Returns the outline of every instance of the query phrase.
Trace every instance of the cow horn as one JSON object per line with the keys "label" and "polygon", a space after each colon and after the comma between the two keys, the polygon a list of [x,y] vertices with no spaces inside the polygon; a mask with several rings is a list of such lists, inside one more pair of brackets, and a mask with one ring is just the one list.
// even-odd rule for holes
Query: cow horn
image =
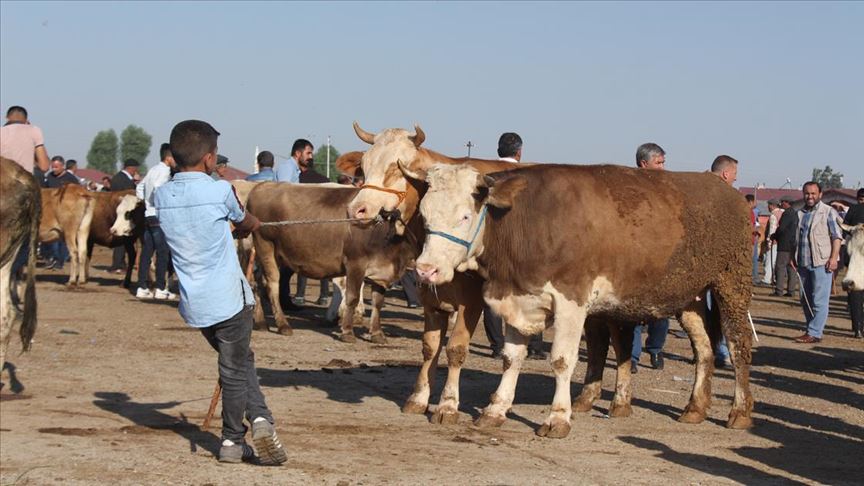
{"label": "cow horn", "polygon": [[426,137],[425,134],[419,125],[415,124],[415,135],[409,136],[409,138],[415,145],[415,147],[419,147],[425,140]]}
{"label": "cow horn", "polygon": [[353,127],[358,137],[363,141],[371,145],[375,143],[374,142],[375,134],[367,132],[360,127],[357,121],[353,121]]}
{"label": "cow horn", "polygon": [[408,178],[421,181],[425,181],[427,175],[425,171],[413,171],[406,166],[401,160],[402,159],[397,159],[397,165],[401,172]]}

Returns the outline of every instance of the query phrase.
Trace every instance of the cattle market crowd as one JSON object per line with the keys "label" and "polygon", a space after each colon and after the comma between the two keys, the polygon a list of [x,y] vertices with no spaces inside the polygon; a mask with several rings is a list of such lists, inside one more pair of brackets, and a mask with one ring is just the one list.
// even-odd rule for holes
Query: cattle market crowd
{"label": "cattle market crowd", "polygon": [[[720,154],[700,174],[667,170],[665,150],[655,143],[643,143],[636,148],[635,167],[539,164],[523,161],[523,139],[512,131],[499,136],[497,160],[451,158],[423,147],[425,132],[389,129],[373,134],[353,125],[368,150],[344,154],[336,161],[341,174],[335,184],[315,169],[312,142],[297,138],[288,159],[278,160],[269,149],[258,153],[255,173],[242,180],[224,181],[228,160],[218,154],[219,131],[203,120],[177,122],[159,151],[159,162],[141,175],[141,160],[126,159],[117,173],[97,181],[79,177],[77,160],[49,154],[41,129],[29,122],[26,108],[12,106],[0,131],[2,166],[2,363],[14,328],[19,328],[24,348],[29,348],[36,326],[35,268],[61,272],[69,262],[69,286],[86,284],[94,244],[114,249],[110,269],[138,300],[177,301],[181,318],[200,332],[217,354],[222,406],[221,462],[277,465],[289,458],[258,380],[250,343],[253,329],[292,335],[287,315],[306,307],[307,278],[321,281],[316,306],[327,306],[327,319],[338,324],[333,337],[347,343],[356,342],[355,323],[363,314],[363,285],[372,290],[368,340],[386,343],[380,320],[385,291],[398,285],[404,293],[407,308],[423,308],[422,365],[403,412],[424,413],[429,409],[435,371],[442,348],[448,360],[447,381],[431,420],[438,423],[456,423],[459,404],[459,375],[474,331],[481,318],[493,358],[503,360],[501,383],[475,424],[482,427],[502,425],[513,403],[516,383],[524,359],[550,360],[556,388],[549,415],[536,433],[553,439],[568,436],[572,411],[587,411],[598,398],[609,344],[618,363],[610,416],[631,414],[630,377],[647,369],[664,370],[664,344],[669,333],[692,341],[696,379],[681,422],[701,423],[711,398],[710,377],[716,367],[735,371],[735,390],[727,427],[750,428],[754,400],[748,387],[752,340],[757,331],[748,313],[754,286],[768,286],[775,297],[799,300],[802,312],[800,346],[821,343],[838,274],[848,299],[851,338],[862,339],[864,326],[864,189],[857,190],[857,205],[822,201],[823,189],[817,181],[803,183],[800,196],[767,200],[767,221],[757,208],[759,201],[734,189],[740,161]],[[588,355],[585,384],[579,397],[571,401],[569,386],[584,333]],[[543,330],[554,328],[552,344],[543,342]],[[669,329],[674,318],[682,329]]]}

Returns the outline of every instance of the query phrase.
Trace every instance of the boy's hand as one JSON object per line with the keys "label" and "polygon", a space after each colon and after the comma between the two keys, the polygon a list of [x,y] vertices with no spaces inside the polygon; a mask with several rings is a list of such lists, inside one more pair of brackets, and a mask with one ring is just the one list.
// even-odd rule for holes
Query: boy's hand
{"label": "boy's hand", "polygon": [[242,221],[235,223],[235,228],[233,234],[235,238],[241,239],[247,237],[252,232],[260,228],[261,224],[257,217],[247,212],[246,215]]}

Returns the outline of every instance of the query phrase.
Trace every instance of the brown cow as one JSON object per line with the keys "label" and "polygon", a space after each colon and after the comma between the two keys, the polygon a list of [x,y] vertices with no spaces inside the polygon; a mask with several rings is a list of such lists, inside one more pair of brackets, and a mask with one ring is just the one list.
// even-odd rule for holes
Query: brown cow
{"label": "brown cow", "polygon": [[68,247],[71,259],[69,285],[86,284],[87,276],[87,241],[93,216],[95,193],[89,192],[80,185],[68,184],[60,188],[50,189],[42,189],[42,214],[39,233],[40,242],[48,243],[56,241],[63,237]]}
{"label": "brown cow", "polygon": [[[37,323],[37,308],[35,284],[35,273],[36,251],[41,208],[41,196],[39,187],[33,176],[12,160],[0,157],[0,369],[2,371],[12,331],[16,326],[20,326],[19,333],[24,351],[29,351]],[[23,296],[20,294],[23,312],[19,310],[12,297],[12,287],[18,279],[12,272],[12,267],[22,247],[29,250]]]}
{"label": "brown cow", "polygon": [[144,202],[137,197],[134,190],[112,192],[95,192],[91,193],[95,200],[95,204],[87,244],[87,253],[88,263],[96,244],[111,248],[123,246],[127,256],[128,263],[122,286],[126,288],[130,287],[133,268],[137,255],[135,244],[143,233],[144,227]]}
{"label": "brown cow", "polygon": [[711,355],[704,329],[704,303],[696,297],[710,289],[716,298],[736,374],[736,389],[727,426],[734,429],[750,427],[753,402],[748,383],[752,336],[746,319],[751,295],[749,280],[749,217],[739,194],[711,174],[659,172],[612,166],[532,166],[482,177],[471,165],[452,166],[439,165],[428,171],[429,190],[420,205],[427,227],[438,233],[428,233],[423,252],[417,261],[418,276],[427,283],[447,283],[459,268],[475,268],[486,280],[483,297],[508,324],[504,354],[504,374],[492,401],[478,421],[478,425],[501,425],[510,408],[528,337],[553,324],[555,329],[551,360],[557,381],[551,413],[537,433],[542,436],[565,437],[570,431],[570,384],[585,319],[588,315],[633,322],[675,314],[691,334],[701,331],[699,346],[694,345],[698,372],[683,421],[703,421],[710,398]]}
{"label": "brown cow", "polygon": [[[280,267],[288,266],[295,272],[317,279],[347,276],[345,302],[347,309],[341,323],[341,341],[352,342],[356,340],[353,331],[353,314],[360,298],[359,290],[365,277],[373,283],[373,307],[369,332],[373,342],[380,343],[386,341],[380,326],[380,313],[385,289],[399,278],[416,255],[418,248],[416,240],[410,241],[410,232],[404,236],[394,234],[393,224],[389,222],[362,228],[342,222],[275,226],[262,226],[253,236],[257,259],[263,270],[267,289],[279,332],[286,335],[292,333],[279,304],[279,289]],[[263,223],[279,221],[317,221],[344,219],[347,203],[359,192],[357,188],[334,184],[291,184],[272,182],[262,182],[249,194],[247,209]],[[256,319],[261,320],[264,314],[256,309]],[[260,309],[260,299],[256,308]]]}
{"label": "brown cow", "polygon": [[[358,136],[372,146],[368,152],[352,158],[340,158],[337,165],[343,173],[354,175],[363,172],[370,187],[358,194],[349,206],[349,214],[373,214],[378,211],[396,210],[408,214],[414,214],[419,196],[417,184],[396,175],[400,158],[419,170],[426,170],[436,163],[457,164],[471,163],[482,173],[530,165],[462,158],[451,158],[421,147],[425,134],[417,126],[415,135],[401,129],[389,129],[377,134],[366,133],[355,121],[354,127]],[[456,324],[447,345],[448,375],[440,401],[432,420],[436,423],[455,423],[458,419],[459,376],[482,304],[480,288],[483,280],[470,272],[458,272],[447,286],[455,285],[456,289],[446,289],[441,285],[435,287],[437,294],[431,302],[424,297],[426,322],[423,341],[423,363],[412,394],[402,409],[407,413],[424,413],[428,407],[429,396],[442,343],[447,331],[447,320],[435,317],[439,312],[450,313],[457,310]],[[600,319],[590,319],[586,324],[586,339],[588,346],[588,366],[582,391],[573,408],[578,411],[588,412],[599,395],[610,339],[615,350],[617,367],[616,392],[610,407],[610,417],[627,417],[631,414],[630,362],[633,325]],[[704,346],[704,329],[687,330],[693,346]],[[693,416],[685,415],[681,421],[689,421]],[[710,353],[710,349],[703,349],[701,354]]]}

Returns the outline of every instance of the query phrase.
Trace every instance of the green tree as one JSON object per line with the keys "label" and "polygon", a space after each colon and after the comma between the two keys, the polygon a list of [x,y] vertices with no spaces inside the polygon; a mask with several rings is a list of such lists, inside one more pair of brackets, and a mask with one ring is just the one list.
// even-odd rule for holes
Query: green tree
{"label": "green tree", "polygon": [[843,173],[835,172],[831,167],[826,165],[824,169],[814,168],[812,172],[812,180],[820,183],[823,189],[837,189],[842,188],[842,183]]}
{"label": "green tree", "polygon": [[[327,145],[325,144],[318,148],[313,155],[314,166],[316,171],[326,176],[327,174]],[[340,174],[335,163],[340,154],[340,152],[330,144],[330,172],[329,177],[331,181],[336,182],[338,177]]]}
{"label": "green tree", "polygon": [[113,129],[98,131],[92,142],[86,158],[88,167],[94,169],[113,175],[117,168],[118,146],[118,137]]}
{"label": "green tree", "polygon": [[149,153],[152,142],[152,137],[143,129],[137,126],[129,124],[121,133],[120,138],[121,143],[120,150],[120,160],[124,161],[131,158],[136,160],[141,163],[139,169],[142,174],[146,173],[146,169],[145,160]]}

